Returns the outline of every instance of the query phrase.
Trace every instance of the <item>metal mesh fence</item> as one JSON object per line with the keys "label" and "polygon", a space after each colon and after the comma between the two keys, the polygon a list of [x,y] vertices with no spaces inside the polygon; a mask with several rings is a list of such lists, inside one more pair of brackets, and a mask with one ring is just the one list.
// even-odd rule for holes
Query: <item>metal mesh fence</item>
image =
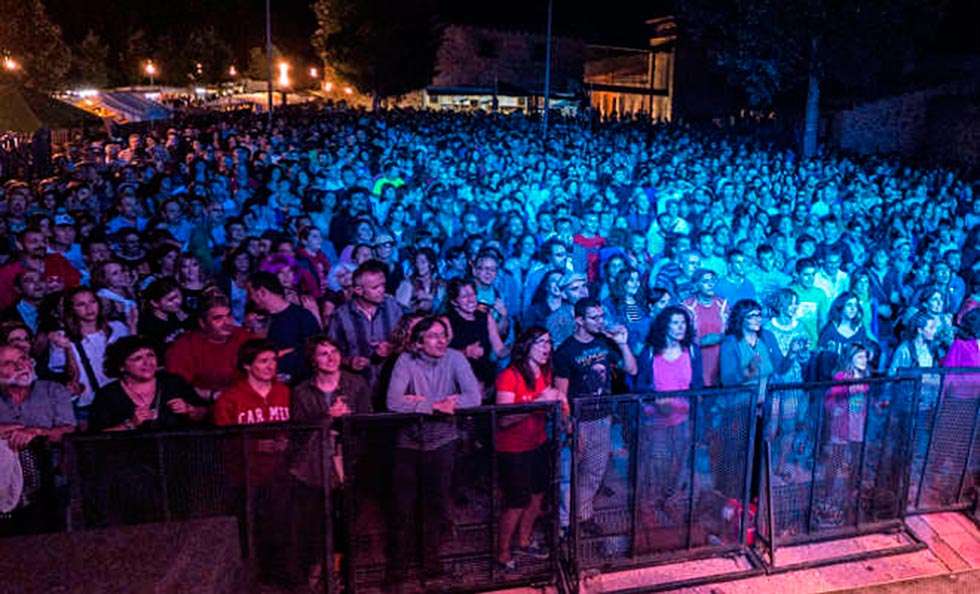
{"label": "metal mesh fence", "polygon": [[968,508],[976,501],[978,476],[980,478],[980,438],[977,433],[980,410],[980,375],[974,370],[937,370],[921,374],[921,392],[917,407],[914,434],[914,448],[909,476],[910,484],[907,502],[909,512],[917,513]]}
{"label": "metal mesh fence", "polygon": [[556,483],[557,443],[563,432],[556,406],[522,405],[461,410],[451,417],[392,414],[359,416],[344,419],[342,447],[345,463],[344,513],[350,538],[348,588],[349,592],[428,591],[483,588],[553,581],[557,567]]}
{"label": "metal mesh fence", "polygon": [[648,564],[678,554],[730,551],[745,543],[745,519],[749,511],[749,480],[752,461],[751,443],[755,432],[755,389],[739,389],[611,398],[605,401],[576,402],[578,413],[569,450],[562,521],[570,521],[577,570]]}
{"label": "metal mesh fence", "polygon": [[331,454],[329,431],[323,427],[271,426],[148,434],[134,432],[70,437],[66,443],[71,493],[68,514],[68,529],[74,530],[160,522],[172,522],[212,516],[233,516],[238,519],[243,552],[261,583],[285,587],[313,585],[326,591],[332,586],[333,564],[330,509],[329,469]]}
{"label": "metal mesh fence", "polygon": [[900,521],[904,514],[903,500],[915,401],[918,383],[914,378],[772,387],[766,401],[763,436],[768,446],[766,454],[767,469],[762,486],[765,495],[760,513],[760,531],[773,546],[812,541],[829,533],[842,534],[882,522]]}

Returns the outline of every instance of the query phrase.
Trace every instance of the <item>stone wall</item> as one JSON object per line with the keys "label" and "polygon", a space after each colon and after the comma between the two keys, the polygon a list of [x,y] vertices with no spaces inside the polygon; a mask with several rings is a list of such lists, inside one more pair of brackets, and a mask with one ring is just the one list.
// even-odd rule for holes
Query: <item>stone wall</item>
{"label": "stone wall", "polygon": [[[976,102],[969,99],[978,96],[980,85],[974,80],[944,84],[867,103],[832,114],[829,143],[839,149],[859,154],[889,154],[912,158],[932,157],[953,163],[977,163],[980,155],[977,137],[977,117]],[[956,142],[953,138],[960,138],[964,142]],[[947,105],[937,109],[936,105]]]}

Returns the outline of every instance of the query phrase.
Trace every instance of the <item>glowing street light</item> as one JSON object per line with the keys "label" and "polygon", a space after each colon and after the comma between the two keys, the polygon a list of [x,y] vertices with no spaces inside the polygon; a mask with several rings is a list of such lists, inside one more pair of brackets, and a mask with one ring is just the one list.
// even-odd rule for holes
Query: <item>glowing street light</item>
{"label": "glowing street light", "polygon": [[345,86],[343,90],[345,94],[350,95],[354,94],[353,93],[353,89],[349,86]]}
{"label": "glowing street light", "polygon": [[147,61],[144,68],[145,73],[149,77],[151,86],[155,85],[154,84],[154,78],[158,71],[156,65],[151,61]]}
{"label": "glowing street light", "polygon": [[280,62],[278,65],[278,69],[279,73],[278,82],[279,86],[284,88],[290,86],[289,71],[290,67],[288,63],[284,62]]}
{"label": "glowing street light", "polygon": [[236,67],[233,65],[229,67],[228,72],[229,76],[234,77],[236,77],[238,73]]}
{"label": "glowing street light", "polygon": [[330,92],[333,90],[334,86],[332,82],[328,81],[324,83],[323,87],[326,92]]}
{"label": "glowing street light", "polygon": [[17,70],[20,68],[20,64],[13,58],[9,56],[3,57],[3,67],[5,71],[12,72]]}
{"label": "glowing street light", "polygon": [[309,76],[314,79],[318,78],[319,73],[317,68],[312,66],[309,70]]}

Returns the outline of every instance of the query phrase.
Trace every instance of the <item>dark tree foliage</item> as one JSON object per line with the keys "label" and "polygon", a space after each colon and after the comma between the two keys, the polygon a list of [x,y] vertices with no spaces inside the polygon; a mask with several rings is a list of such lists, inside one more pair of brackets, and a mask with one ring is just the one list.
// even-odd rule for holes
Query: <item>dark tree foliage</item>
{"label": "dark tree foliage", "polygon": [[71,53],[63,39],[60,28],[50,20],[40,0],[0,0],[0,55],[12,57],[20,66],[20,70],[14,74],[23,84],[44,90],[54,90],[62,87],[71,64]]}
{"label": "dark tree foliage", "polygon": [[734,85],[742,89],[753,107],[771,107],[780,96],[805,90],[807,97],[803,154],[810,155],[816,150],[816,134],[821,91],[824,82],[833,81],[838,88],[865,91],[909,69],[914,63],[917,54],[940,20],[949,0],[676,0],[675,4],[685,34],[706,47]]}
{"label": "dark tree foliage", "polygon": [[84,39],[72,51],[72,66],[68,77],[70,82],[74,85],[97,88],[106,86],[109,81],[108,69],[109,49],[106,43],[93,31],[89,30]]}
{"label": "dark tree foliage", "polygon": [[313,9],[317,19],[318,28],[311,41],[323,61],[326,69],[363,92],[378,98],[395,96],[424,87],[431,82],[435,71],[435,59],[442,32],[436,18],[436,2],[429,0],[407,2],[402,0],[314,0]]}

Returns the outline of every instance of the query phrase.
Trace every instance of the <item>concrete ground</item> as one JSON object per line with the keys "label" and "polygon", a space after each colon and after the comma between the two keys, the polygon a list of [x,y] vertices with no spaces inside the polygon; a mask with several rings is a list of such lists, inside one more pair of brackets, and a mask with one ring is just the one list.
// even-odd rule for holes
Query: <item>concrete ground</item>
{"label": "concrete ground", "polygon": [[[980,531],[965,515],[957,513],[941,513],[908,518],[907,523],[912,532],[928,547],[917,551],[852,562],[730,581],[716,581],[703,586],[669,591],[680,594],[803,594],[816,593],[897,594],[901,593],[934,594],[980,593]],[[725,574],[752,567],[745,558],[724,558],[582,577],[580,594],[609,593],[619,591],[641,592],[656,585],[693,577]],[[826,543],[780,549],[780,564],[788,564],[854,552],[880,550],[906,544],[910,541],[902,535],[872,535]],[[551,594],[555,589],[508,590],[508,594]]]}

